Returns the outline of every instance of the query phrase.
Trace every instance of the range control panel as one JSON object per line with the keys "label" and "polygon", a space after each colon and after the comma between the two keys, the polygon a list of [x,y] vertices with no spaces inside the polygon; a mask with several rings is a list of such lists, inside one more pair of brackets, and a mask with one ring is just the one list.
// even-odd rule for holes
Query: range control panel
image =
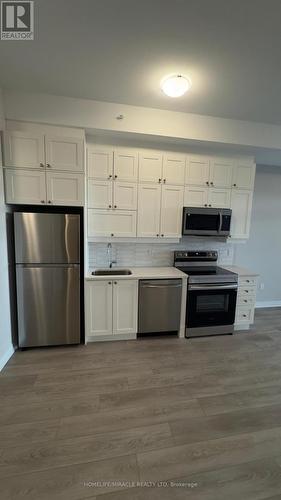
{"label": "range control panel", "polygon": [[216,251],[175,251],[174,254],[174,261],[183,261],[187,262],[190,261],[217,261],[218,257],[218,252]]}

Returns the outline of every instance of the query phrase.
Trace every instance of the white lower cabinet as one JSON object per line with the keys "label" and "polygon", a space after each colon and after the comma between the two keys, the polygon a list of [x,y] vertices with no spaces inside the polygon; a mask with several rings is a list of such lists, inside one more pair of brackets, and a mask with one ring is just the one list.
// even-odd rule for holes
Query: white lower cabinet
{"label": "white lower cabinet", "polygon": [[47,172],[46,175],[47,197],[47,202],[56,205],[60,205],[83,206],[84,202],[84,174],[80,174],[68,172]]}
{"label": "white lower cabinet", "polygon": [[136,237],[136,211],[106,210],[88,209],[88,237]]}
{"label": "white lower cabinet", "polygon": [[250,325],[254,322],[254,318],[256,299],[257,278],[254,276],[238,276],[238,288],[237,301],[235,321],[235,330],[248,329]]}
{"label": "white lower cabinet", "polygon": [[125,338],[136,338],[137,330],[138,296],[138,281],[130,279],[115,280],[105,279],[107,280],[86,281],[85,314],[86,341],[104,340],[115,340]]}
{"label": "white lower cabinet", "polygon": [[5,193],[6,203],[19,204],[42,204],[46,203],[46,182],[45,171],[17,169],[4,169],[5,187]]}

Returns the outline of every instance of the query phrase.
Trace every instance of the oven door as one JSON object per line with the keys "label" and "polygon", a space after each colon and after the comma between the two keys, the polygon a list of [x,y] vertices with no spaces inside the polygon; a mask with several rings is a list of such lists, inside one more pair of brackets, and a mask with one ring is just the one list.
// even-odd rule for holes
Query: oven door
{"label": "oven door", "polygon": [[232,284],[193,284],[189,285],[188,290],[187,310],[186,319],[186,325],[187,329],[194,328],[216,327],[226,325],[234,325],[237,294],[237,284]]}

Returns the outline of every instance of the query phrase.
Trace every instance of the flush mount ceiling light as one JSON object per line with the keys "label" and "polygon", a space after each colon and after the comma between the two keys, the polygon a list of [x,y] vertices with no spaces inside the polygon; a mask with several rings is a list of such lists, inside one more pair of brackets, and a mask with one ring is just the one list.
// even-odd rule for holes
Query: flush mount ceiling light
{"label": "flush mount ceiling light", "polygon": [[179,74],[174,74],[176,75],[171,75],[166,77],[162,80],[161,85],[162,90],[167,96],[175,98],[180,97],[186,93],[191,87],[191,80]]}

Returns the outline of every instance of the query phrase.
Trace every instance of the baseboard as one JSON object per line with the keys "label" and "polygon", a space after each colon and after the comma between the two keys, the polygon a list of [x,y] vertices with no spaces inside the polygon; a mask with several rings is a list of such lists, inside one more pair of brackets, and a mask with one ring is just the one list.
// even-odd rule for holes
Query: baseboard
{"label": "baseboard", "polygon": [[15,350],[13,346],[10,346],[10,347],[4,354],[0,359],[0,371],[2,370],[11,357],[14,353]]}
{"label": "baseboard", "polygon": [[257,302],[255,307],[258,308],[266,308],[281,307],[281,301],[259,301],[261,302]]}

